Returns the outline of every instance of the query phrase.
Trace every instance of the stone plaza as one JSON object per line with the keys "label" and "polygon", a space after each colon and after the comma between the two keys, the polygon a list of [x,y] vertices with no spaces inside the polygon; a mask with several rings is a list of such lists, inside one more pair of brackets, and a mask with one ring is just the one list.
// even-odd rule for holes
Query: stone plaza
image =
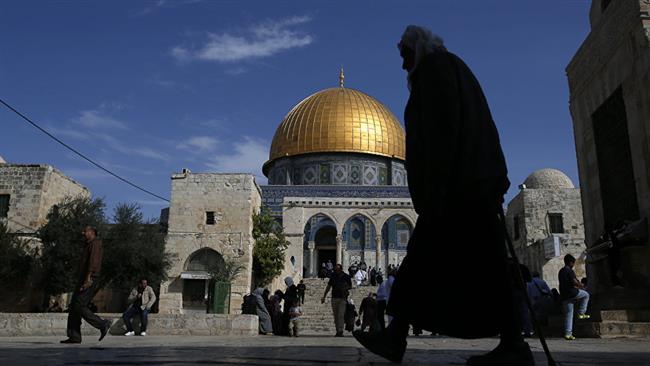
{"label": "stone plaza", "polygon": [[[298,338],[266,336],[244,337],[192,337],[180,336],[126,337],[108,337],[100,343],[93,339],[81,345],[70,346],[58,345],[58,337],[22,337],[0,338],[0,361],[5,365],[111,365],[328,365],[383,365],[389,362],[365,350],[350,336],[340,338],[318,335],[307,335]],[[583,366],[602,365],[650,366],[650,346],[647,339],[584,339],[573,342],[551,339],[548,344],[559,365]],[[421,336],[408,338],[409,346],[403,361],[403,365],[464,365],[468,357],[488,351],[496,345],[497,339],[463,340],[441,337]],[[534,339],[530,343],[538,366],[547,364],[540,343]]]}

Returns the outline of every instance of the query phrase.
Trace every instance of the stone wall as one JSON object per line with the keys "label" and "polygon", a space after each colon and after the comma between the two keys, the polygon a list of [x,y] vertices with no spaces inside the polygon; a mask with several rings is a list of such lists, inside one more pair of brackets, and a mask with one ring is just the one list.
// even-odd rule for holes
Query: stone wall
{"label": "stone wall", "polygon": [[[514,224],[515,216],[519,218],[519,238],[513,240],[516,252],[521,262],[528,266],[530,270],[539,272],[542,278],[552,287],[558,287],[558,272],[563,266],[563,255],[570,254],[578,259],[574,270],[579,278],[586,276],[585,271],[585,257],[584,230],[582,207],[579,189],[573,188],[539,189],[532,189],[524,188],[508,205],[506,219],[510,235],[514,237],[515,231]],[[550,258],[546,257],[542,241],[552,235],[558,237],[560,241],[560,249],[558,254]],[[562,214],[564,233],[551,233],[548,215],[554,213]]]}
{"label": "stone wall", "polygon": [[[573,120],[574,133],[584,211],[585,231],[587,246],[592,246],[603,232],[605,223],[599,175],[609,173],[599,171],[592,116],[601,105],[620,88],[624,102],[637,203],[640,217],[650,217],[650,129],[647,124],[650,119],[650,24],[650,0],[630,0],[626,1],[611,1],[604,12],[600,12],[600,1],[594,1],[591,12],[592,30],[566,68],[570,91],[570,109]],[[623,250],[621,259],[624,276],[630,286],[636,288],[650,288],[650,246],[630,248]],[[588,273],[593,284],[592,288],[598,292],[607,290],[610,286],[606,260],[589,265]],[[646,300],[645,306],[650,305],[650,300]]]}
{"label": "stone wall", "polygon": [[37,164],[0,164],[0,194],[9,194],[10,198],[7,224],[10,230],[14,232],[33,232],[46,223],[46,216],[52,206],[58,203],[66,196],[90,196],[89,190],[49,165]]}
{"label": "stone wall", "polygon": [[[174,314],[150,314],[148,320],[147,335],[191,335],[206,336],[210,335],[245,336],[256,336],[258,332],[258,317],[254,315],[232,315],[210,314],[196,315]],[[0,337],[27,336],[58,336],[65,337],[68,313],[0,313]],[[108,334],[122,336],[126,331],[120,314],[110,313],[112,314],[98,314],[104,318],[115,321]],[[85,322],[81,322],[82,335],[86,336],[97,337],[100,332]],[[139,331],[139,324],[137,316],[134,320],[134,328]]]}
{"label": "stone wall", "polygon": [[[259,211],[261,203],[260,190],[251,174],[227,174],[215,173],[195,174],[187,173],[172,175],[172,188],[169,212],[168,233],[166,240],[166,250],[175,256],[172,267],[168,275],[170,279],[161,285],[160,306],[160,313],[182,313],[183,280],[179,277],[187,267],[188,260],[192,254],[203,248],[213,249],[225,259],[233,259],[245,268],[232,284],[232,294],[230,304],[231,313],[239,311],[244,295],[250,291],[252,267],[252,251],[254,242],[252,236],[252,214]],[[205,215],[207,211],[214,212],[214,224],[207,224]]]}

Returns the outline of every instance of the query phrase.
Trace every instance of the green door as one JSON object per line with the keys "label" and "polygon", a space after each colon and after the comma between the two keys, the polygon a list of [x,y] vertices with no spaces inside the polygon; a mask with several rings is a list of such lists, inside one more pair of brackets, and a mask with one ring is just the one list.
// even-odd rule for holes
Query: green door
{"label": "green door", "polygon": [[230,307],[231,284],[227,282],[217,282],[215,281],[212,288],[210,301],[210,305],[209,312],[216,314],[229,314]]}

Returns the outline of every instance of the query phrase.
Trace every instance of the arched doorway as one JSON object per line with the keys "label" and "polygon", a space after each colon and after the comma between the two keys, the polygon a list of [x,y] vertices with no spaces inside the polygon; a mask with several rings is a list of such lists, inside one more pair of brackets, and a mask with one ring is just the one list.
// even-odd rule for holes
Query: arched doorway
{"label": "arched doorway", "polygon": [[321,268],[324,263],[331,262],[333,265],[336,264],[336,240],[337,232],[335,227],[331,226],[323,226],[316,233],[314,242],[315,244],[317,263],[317,268]]}
{"label": "arched doorway", "polygon": [[185,270],[181,274],[181,278],[183,282],[182,300],[183,312],[207,312],[208,290],[209,281],[212,276],[224,263],[223,257],[217,252],[210,248],[203,248],[196,251],[190,255],[185,265]]}
{"label": "arched doorway", "polygon": [[386,259],[386,263],[382,263],[386,268],[388,264],[398,265],[401,259],[405,255],[409,240],[413,229],[412,225],[408,219],[401,215],[397,214],[388,218],[382,227],[382,251],[386,251],[386,255],[384,256]]}
{"label": "arched doorway", "polygon": [[323,214],[318,214],[310,218],[305,226],[304,237],[304,261],[307,265],[307,271],[302,275],[305,277],[316,277],[323,264],[331,261],[335,265],[336,257],[336,243],[337,231],[335,223],[327,216]]}
{"label": "arched doorway", "polygon": [[373,223],[368,217],[358,214],[349,218],[343,227],[342,238],[345,243],[347,259],[346,263],[355,264],[366,263],[367,266],[374,266],[376,257],[375,252],[376,245],[375,240],[375,228]]}

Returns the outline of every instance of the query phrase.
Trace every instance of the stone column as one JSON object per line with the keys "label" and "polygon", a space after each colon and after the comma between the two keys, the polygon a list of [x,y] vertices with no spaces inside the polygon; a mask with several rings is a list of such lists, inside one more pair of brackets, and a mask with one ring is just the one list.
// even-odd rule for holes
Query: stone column
{"label": "stone column", "polygon": [[343,263],[341,262],[342,258],[342,240],[341,235],[337,235],[336,238],[336,264]]}
{"label": "stone column", "polygon": [[375,238],[376,250],[376,258],[375,267],[378,268],[382,268],[381,258],[382,242],[382,236],[378,234]]}
{"label": "stone column", "polygon": [[309,258],[308,269],[309,277],[316,277],[315,274],[314,263],[315,259],[314,256],[315,242],[313,241],[308,241]]}

